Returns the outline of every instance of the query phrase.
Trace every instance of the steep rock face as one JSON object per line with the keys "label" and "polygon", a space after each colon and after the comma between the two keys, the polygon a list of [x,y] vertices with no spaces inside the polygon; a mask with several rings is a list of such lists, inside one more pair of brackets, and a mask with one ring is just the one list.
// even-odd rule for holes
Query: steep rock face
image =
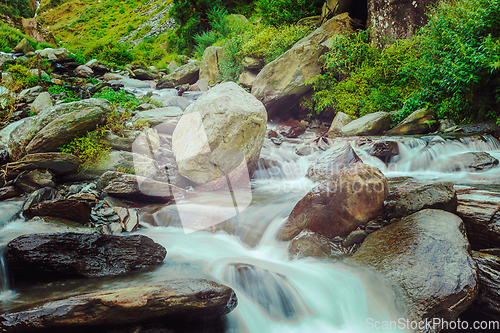
{"label": "steep rock face", "polygon": [[[475,300],[478,292],[478,285],[477,265],[469,253],[470,247],[465,234],[465,226],[461,219],[452,213],[431,209],[425,209],[381,229],[369,235],[354,255],[347,261],[372,267],[383,275],[396,287],[398,298],[402,302],[402,306],[405,310],[404,318],[417,321],[428,319],[441,318],[448,321],[457,319],[460,314]],[[439,330],[430,330],[425,328],[417,332],[439,332]]]}
{"label": "steep rock face", "polygon": [[233,290],[226,286],[210,281],[202,279],[167,280],[160,283],[137,286],[90,293],[42,302],[23,309],[15,310],[0,315],[0,330],[11,333],[37,331],[43,329],[47,331],[60,331],[69,332],[75,329],[90,332],[100,331],[99,327],[129,325],[156,322],[166,322],[176,320],[195,320],[201,317],[216,317],[224,315],[232,311],[237,306],[237,299]]}
{"label": "steep rock face", "polygon": [[438,0],[403,0],[399,1],[387,0],[368,0],[368,19],[367,26],[371,31],[377,43],[382,44],[387,38],[394,39],[400,39],[412,37],[417,27],[423,27],[428,21],[428,7],[438,2]]}
{"label": "steep rock face", "polygon": [[88,278],[124,274],[149,268],[162,264],[166,254],[165,248],[144,235],[122,236],[103,235],[93,234],[61,233],[59,234],[41,234],[20,236],[7,244],[5,255],[6,263],[15,283],[19,281],[47,279],[54,280],[69,278]]}
{"label": "steep rock face", "polygon": [[312,87],[303,83],[313,78],[317,75],[321,73],[321,65],[319,58],[329,50],[329,45],[328,41],[332,36],[352,31],[351,23],[351,19],[347,13],[345,13],[332,18],[308,36],[299,41],[289,50],[272,62],[268,64],[259,72],[252,87],[252,94],[264,104],[268,113],[270,119],[278,119],[286,120],[292,115],[300,111],[300,104],[302,101],[302,97],[311,91]]}
{"label": "steep rock face", "polygon": [[280,231],[278,238],[284,241],[290,240],[296,236],[303,230],[310,230],[331,239],[336,236],[346,236],[360,225],[365,224],[383,213],[384,202],[388,194],[388,185],[387,180],[380,170],[362,163],[357,163],[351,166],[344,168],[334,173],[330,178],[314,188],[296,204],[287,221]]}

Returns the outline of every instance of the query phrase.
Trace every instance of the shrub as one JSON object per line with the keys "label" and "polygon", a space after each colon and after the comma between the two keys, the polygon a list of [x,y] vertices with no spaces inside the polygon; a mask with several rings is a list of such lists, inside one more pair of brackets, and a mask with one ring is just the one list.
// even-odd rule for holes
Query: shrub
{"label": "shrub", "polygon": [[308,103],[312,112],[319,113],[329,108],[336,112],[341,111],[354,118],[378,111],[384,111],[388,112],[399,110],[407,99],[415,93],[416,85],[416,78],[407,69],[408,64],[418,61],[419,44],[417,39],[401,40],[382,50],[378,50],[369,43],[369,37],[366,32],[361,31],[347,36],[337,36],[332,39],[331,51],[322,57],[324,73],[310,81],[315,91],[312,101]]}
{"label": "shrub", "polygon": [[398,115],[400,119],[423,105],[433,105],[440,117],[452,117],[460,121],[468,121],[478,118],[499,116],[494,110],[499,110],[498,89],[500,82],[500,0],[457,0],[448,2],[441,2],[431,13],[429,23],[421,29],[422,62],[412,68],[420,80],[420,88],[417,94],[410,98]]}
{"label": "shrub", "polygon": [[133,55],[128,50],[126,45],[118,43],[111,41],[100,41],[102,42],[97,42],[89,46],[85,52],[83,53],[83,57],[87,59],[91,59],[95,58],[107,63],[122,66],[131,62],[134,60]]}
{"label": "shrub", "polygon": [[290,24],[295,23],[302,18],[319,14],[320,9],[324,1],[322,0],[315,0],[311,1],[305,0],[258,0],[256,3],[256,11],[263,19],[266,24],[279,25],[286,23]]}
{"label": "shrub", "polygon": [[103,139],[106,129],[97,127],[95,131],[88,132],[83,136],[79,138],[76,138],[66,145],[59,147],[59,150],[64,153],[72,154],[79,157],[82,163],[78,169],[90,169],[96,166],[106,155],[110,148],[106,147]]}

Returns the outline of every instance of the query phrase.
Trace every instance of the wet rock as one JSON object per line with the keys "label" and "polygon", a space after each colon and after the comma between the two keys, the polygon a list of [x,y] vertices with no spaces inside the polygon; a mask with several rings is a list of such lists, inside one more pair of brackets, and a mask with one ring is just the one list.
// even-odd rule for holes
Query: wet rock
{"label": "wet rock", "polygon": [[[346,261],[371,267],[379,272],[394,285],[400,306],[405,312],[403,317],[409,320],[421,321],[426,319],[441,318],[448,321],[455,320],[476,298],[478,290],[478,284],[477,267],[469,252],[470,247],[466,237],[464,224],[460,218],[453,214],[441,210],[425,209],[377,231],[368,236],[354,255]],[[432,332],[427,329],[422,332]]]}
{"label": "wet rock", "polygon": [[301,258],[308,257],[320,258],[341,259],[347,256],[347,250],[341,245],[333,242],[326,237],[307,230],[303,230],[289,242],[288,252],[291,257]]}
{"label": "wet rock", "polygon": [[341,136],[371,136],[380,135],[384,132],[389,129],[391,122],[389,113],[385,112],[375,112],[354,120],[343,127],[340,131]]}
{"label": "wet rock", "polygon": [[211,46],[205,49],[200,65],[199,78],[204,79],[208,82],[217,82],[219,75],[220,77],[219,64],[220,60],[224,51],[223,47]]}
{"label": "wet rock", "polygon": [[333,174],[339,170],[359,162],[362,162],[352,148],[350,143],[346,142],[340,142],[320,155],[320,156],[309,168],[306,176],[313,181],[319,181],[328,180]]}
{"label": "wet rock", "polygon": [[41,57],[46,59],[53,60],[62,60],[68,57],[71,53],[71,52],[64,48],[57,49],[47,48],[43,50],[39,50],[35,51],[36,54],[40,54]]}
{"label": "wet rock", "polygon": [[97,182],[97,186],[98,190],[106,191],[111,196],[119,198],[135,200],[158,201],[164,202],[173,199],[172,184],[157,181],[143,177],[119,172],[108,171],[99,178]]}
{"label": "wet rock", "polygon": [[395,127],[387,132],[388,135],[406,135],[425,134],[431,132],[437,128],[437,123],[435,114],[433,110],[425,108],[416,111],[411,114]]}
{"label": "wet rock", "polygon": [[284,123],[279,124],[276,128],[275,131],[288,138],[295,138],[304,133],[306,129],[305,125],[296,120],[291,120]]}
{"label": "wet rock", "polygon": [[465,224],[468,238],[471,245],[474,250],[480,250],[486,248],[500,248],[500,219],[499,204],[496,202],[492,202],[464,199],[460,199],[458,202],[457,215],[462,218]]}
{"label": "wet rock", "polygon": [[345,237],[359,226],[372,220],[383,213],[384,201],[388,194],[388,181],[379,169],[361,163],[344,168],[336,172],[326,181],[315,187],[303,198],[296,204],[283,228],[279,232],[278,238],[283,241],[291,240],[303,230],[310,230],[331,239],[336,236]]}
{"label": "wet rock", "polygon": [[59,147],[70,143],[73,139],[82,135],[89,131],[94,130],[97,124],[103,119],[105,112],[101,107],[89,107],[84,109],[66,114],[59,117],[45,126],[42,130],[38,132],[26,147],[25,152],[29,154],[49,152],[53,152],[57,151]]}
{"label": "wet rock", "polygon": [[123,236],[71,233],[60,233],[58,234],[41,234],[20,236],[7,244],[5,255],[6,263],[13,277],[14,285],[16,282],[33,280],[38,281],[43,279],[56,280],[70,278],[87,278],[120,275],[152,268],[162,264],[166,254],[165,248],[144,235]]}
{"label": "wet rock", "polygon": [[303,311],[295,297],[296,291],[286,276],[279,274],[248,264],[233,263],[227,266],[222,279],[233,285],[244,292],[246,296],[255,301],[264,313],[268,314],[272,318],[277,320],[281,319],[294,318],[300,317]]}
{"label": "wet rock", "polygon": [[7,164],[9,161],[9,159],[8,150],[4,148],[0,148],[0,166]]}
{"label": "wet rock", "polygon": [[[19,171],[39,169],[47,169],[51,171],[56,175],[60,175],[74,171],[78,168],[80,162],[79,158],[73,155],[64,153],[40,153],[36,154],[31,154],[27,155],[17,162],[8,163],[7,170],[13,170],[12,173],[16,177]],[[9,174],[8,172],[8,177],[10,178]]]}
{"label": "wet rock", "polygon": [[486,121],[482,121],[471,124],[464,124],[460,125],[461,128],[463,133],[469,134],[473,134],[475,133],[483,135],[486,134],[490,134],[494,135],[498,137],[500,133],[500,128],[497,124],[495,120],[488,120]]}
{"label": "wet rock", "polygon": [[[6,330],[13,333],[44,329],[50,331],[56,331],[80,330],[96,332],[101,327],[116,327],[127,326],[127,332],[131,329],[130,325],[146,323],[170,323],[181,320],[186,322],[181,327],[201,318],[210,318],[222,316],[232,311],[237,306],[237,299],[233,290],[226,286],[203,279],[165,280],[158,283],[102,291],[45,301],[23,309],[15,309],[0,316],[0,329]],[[165,333],[173,331],[155,331],[147,330],[140,332],[149,333]]]}
{"label": "wet rock", "polygon": [[434,4],[438,2],[437,0],[406,0],[394,2],[389,0],[368,0],[368,17],[367,26],[373,33],[374,39],[379,46],[386,44],[388,40],[394,40],[407,38],[411,38],[418,27],[423,27],[428,21],[429,8]]}
{"label": "wet rock", "polygon": [[496,167],[499,163],[498,159],[495,158],[486,152],[467,152],[455,156],[451,159],[461,164],[457,166],[457,171],[461,171],[464,169],[468,171],[473,171],[477,172],[486,171]]}
{"label": "wet rock", "polygon": [[258,74],[252,88],[252,94],[263,103],[268,113],[269,119],[287,119],[292,115],[298,113],[302,109],[300,105],[303,96],[311,92],[312,87],[303,83],[321,73],[321,63],[319,60],[322,55],[329,51],[328,40],[335,35],[346,33],[352,30],[351,19],[347,13],[335,17],[326,22],[311,34],[296,43],[292,48],[270,63],[265,66]]}
{"label": "wet rock", "polygon": [[[418,187],[409,191],[399,199],[396,202],[389,217],[400,217],[409,215],[423,209],[439,209],[454,213],[457,211],[457,195],[452,182],[438,182],[440,183],[429,184]],[[391,210],[391,208],[387,208],[386,210]]]}
{"label": "wet rock", "polygon": [[47,170],[42,170],[36,169],[25,173],[24,173],[17,178],[15,183],[17,187],[21,189],[25,192],[31,192],[40,188],[47,187],[55,187],[54,177],[53,173]]}
{"label": "wet rock", "polygon": [[104,138],[104,142],[106,146],[111,148],[115,150],[128,151],[128,152],[132,151],[132,147],[134,140],[143,132],[139,131],[126,130],[121,134],[124,136],[119,136],[110,131],[106,131]]}
{"label": "wet rock", "polygon": [[133,119],[138,120],[146,121],[150,126],[155,126],[182,116],[183,112],[182,108],[176,107],[165,107],[163,108],[159,108],[140,112],[135,115]]}
{"label": "wet rock", "polygon": [[395,156],[399,154],[399,147],[397,142],[393,141],[387,141],[385,140],[381,141],[375,142],[369,153],[371,156],[375,156],[381,159],[382,161],[386,162],[391,158],[389,157]]}
{"label": "wet rock", "polygon": [[[58,118],[70,113],[77,112],[80,116],[89,112],[78,113],[80,111],[87,108],[100,108],[104,114],[105,113],[111,111],[111,104],[105,99],[90,98],[84,100],[68,103],[61,104],[45,110],[36,116],[28,118],[21,124],[14,129],[10,135],[8,146],[10,155],[13,160],[17,160],[26,154],[25,149],[35,136],[39,134],[46,126]],[[76,127],[81,127],[77,122]]]}
{"label": "wet rock", "polygon": [[369,234],[364,230],[356,230],[352,232],[343,240],[342,245],[345,247],[349,247],[353,245],[362,243],[367,236]]}
{"label": "wet rock", "polygon": [[20,190],[13,186],[8,186],[0,188],[0,201],[1,201],[18,196],[22,194],[22,193]]}
{"label": "wet rock", "polygon": [[352,120],[348,115],[342,112],[337,112],[334,119],[333,120],[327,134],[328,137],[335,137],[340,136],[341,129],[346,125],[350,123]]}
{"label": "wet rock", "polygon": [[28,196],[24,202],[22,207],[23,215],[26,219],[30,219],[34,216],[31,211],[31,207],[37,204],[46,200],[52,200],[56,198],[56,192],[53,188],[45,187],[46,188],[39,189],[35,191]]}
{"label": "wet rock", "polygon": [[476,300],[467,310],[465,314],[477,320],[498,320],[500,317],[500,258],[497,256],[482,252],[472,251],[472,256],[478,265],[479,287],[479,292]]}
{"label": "wet rock", "polygon": [[[172,147],[181,175],[198,184],[205,184],[219,178],[225,174],[229,173],[243,165],[251,172],[255,169],[266,132],[267,115],[264,106],[250,94],[233,82],[228,82],[216,86],[209,91],[188,108],[189,112],[182,117],[174,131],[172,138]],[[241,174],[242,179],[248,178],[248,171],[246,177],[243,170]]]}
{"label": "wet rock", "polygon": [[457,126],[457,123],[452,119],[443,119],[439,120],[439,129],[437,129],[441,132],[447,132],[447,130]]}
{"label": "wet rock", "polygon": [[12,51],[12,53],[21,53],[25,54],[25,55],[29,53],[34,52],[34,49],[26,38],[23,38],[16,46]]}
{"label": "wet rock", "polygon": [[197,61],[191,61],[186,64],[180,67],[171,73],[164,77],[160,79],[157,85],[157,89],[172,88],[179,85],[187,84],[194,84],[199,79],[200,63]]}
{"label": "wet rock", "polygon": [[30,211],[33,216],[44,216],[57,217],[74,221],[83,225],[89,222],[91,208],[88,202],[78,200],[62,199],[57,200],[48,200],[35,204],[30,207]]}
{"label": "wet rock", "polygon": [[53,103],[49,93],[45,92],[43,92],[39,95],[38,95],[31,106],[31,113],[34,114],[38,114],[43,111],[52,107]]}
{"label": "wet rock", "polygon": [[123,78],[118,80],[108,81],[109,84],[113,86],[118,86],[128,88],[148,89],[152,88],[151,87],[149,83],[144,81],[131,78]]}

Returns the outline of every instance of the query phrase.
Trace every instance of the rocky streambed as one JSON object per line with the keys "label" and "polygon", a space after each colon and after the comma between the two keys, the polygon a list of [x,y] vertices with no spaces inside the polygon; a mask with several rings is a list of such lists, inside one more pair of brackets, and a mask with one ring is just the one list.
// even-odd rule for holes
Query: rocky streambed
{"label": "rocky streambed", "polygon": [[[268,111],[259,100],[234,83],[224,83],[211,87],[199,78],[199,64],[191,62],[158,81],[166,90],[152,88],[148,70],[131,71],[138,78],[113,77],[121,82],[108,83],[139,95],[155,92],[164,107],[144,106],[132,116],[148,122],[150,129],[117,135],[107,132],[105,139],[111,150],[94,168],[82,169],[78,157],[56,151],[58,147],[94,128],[113,108],[108,100],[95,98],[53,105],[52,96],[35,87],[20,94],[19,101],[38,111],[36,115],[10,123],[0,131],[2,176],[0,192],[1,296],[0,328],[5,332],[54,331],[135,332],[271,332],[297,331],[366,332],[372,322],[440,320],[499,320],[498,299],[498,204],[500,200],[498,127],[491,123],[459,127],[443,120],[439,126],[431,109],[419,110],[391,129],[390,113],[379,112],[352,121],[340,112],[331,123],[294,120],[277,124],[267,122]],[[443,327],[424,328],[416,331],[439,332]],[[96,72],[101,66],[94,61],[86,66]],[[412,327],[395,327],[392,331],[413,331]]]}

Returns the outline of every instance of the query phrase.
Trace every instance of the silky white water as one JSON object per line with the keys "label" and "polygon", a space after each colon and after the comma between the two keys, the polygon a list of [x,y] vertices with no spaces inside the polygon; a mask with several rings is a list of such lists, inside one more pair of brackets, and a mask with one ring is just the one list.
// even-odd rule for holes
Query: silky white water
{"label": "silky white water", "polygon": [[[219,225],[212,231],[200,231],[187,233],[181,228],[173,204],[162,207],[151,216],[157,227],[142,221],[144,228],[138,231],[166,247],[168,252],[164,265],[154,271],[123,278],[98,279],[90,281],[52,283],[50,287],[39,285],[17,293],[6,290],[1,292],[0,303],[6,308],[28,303],[34,299],[56,297],[88,291],[107,289],[180,278],[207,278],[232,287],[238,296],[238,307],[227,316],[229,332],[371,332],[369,323],[395,321],[401,316],[394,291],[379,276],[368,269],[348,265],[339,261],[308,259],[290,260],[286,249],[289,243],[276,241],[276,234],[295,205],[315,184],[304,177],[308,167],[320,155],[320,151],[308,156],[297,156],[290,145],[272,148],[278,164],[271,170],[258,169],[252,184],[252,204],[237,216]],[[452,180],[459,184],[472,184],[493,187],[499,185],[500,166],[485,172],[449,172],[446,165],[460,162],[452,157],[467,151],[488,151],[492,156],[500,157],[500,143],[491,136],[480,138],[463,138],[457,141],[438,138],[398,138],[400,155],[393,158],[388,166],[362,149],[354,148],[364,162],[379,168],[389,177],[410,177],[425,183],[434,180]],[[40,222],[28,222],[16,215],[21,208],[21,202],[0,202],[0,244],[4,244],[21,234],[64,231],[60,227]],[[217,207],[217,196],[193,198],[192,206]],[[484,194],[487,198],[492,193],[485,190]]]}

